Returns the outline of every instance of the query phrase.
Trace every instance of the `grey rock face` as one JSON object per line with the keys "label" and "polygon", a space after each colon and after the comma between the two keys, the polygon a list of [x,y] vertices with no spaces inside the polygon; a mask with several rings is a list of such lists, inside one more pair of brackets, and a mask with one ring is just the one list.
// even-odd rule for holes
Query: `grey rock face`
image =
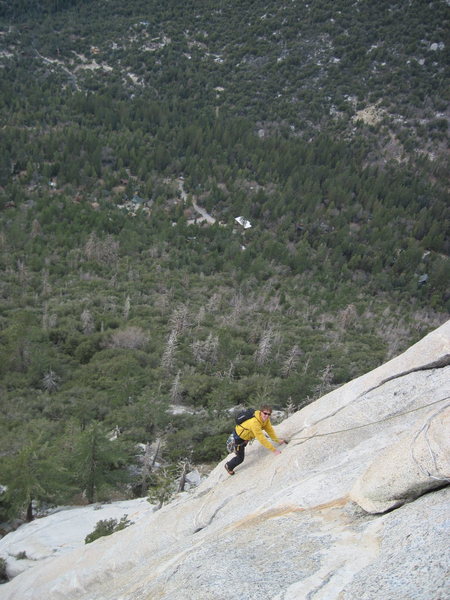
{"label": "grey rock face", "polygon": [[367,470],[356,482],[350,493],[350,498],[356,502],[365,510],[372,513],[382,513],[412,500],[433,489],[442,487],[450,482],[450,403],[434,411],[413,425],[412,430],[402,435],[400,440],[387,448],[376,457]]}
{"label": "grey rock face", "polygon": [[[221,462],[199,487],[126,529],[25,572],[0,589],[1,600],[212,600],[407,600],[443,600],[450,597],[448,586],[450,565],[448,547],[450,516],[450,487],[435,489],[446,481],[434,477],[448,474],[448,406],[450,394],[450,321],[397,358],[317,400],[275,427],[281,437],[291,439],[280,455],[274,455],[256,443],[249,446],[245,462],[237,468],[235,477],[228,477]],[[367,511],[388,510],[386,514],[371,514]]]}
{"label": "grey rock face", "polygon": [[450,528],[450,489],[448,488],[423,496],[414,502],[379,518],[381,524],[380,537],[380,549],[377,557],[371,564],[356,574],[351,583],[345,587],[338,600],[384,600],[388,599],[403,600],[444,600],[450,596],[448,536]]}

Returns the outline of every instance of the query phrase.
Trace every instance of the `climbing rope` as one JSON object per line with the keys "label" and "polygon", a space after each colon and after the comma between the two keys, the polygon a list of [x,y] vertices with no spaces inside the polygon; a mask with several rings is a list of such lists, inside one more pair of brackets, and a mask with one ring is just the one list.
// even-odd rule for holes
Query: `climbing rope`
{"label": "climbing rope", "polygon": [[317,437],[323,437],[351,431],[371,426],[372,425],[384,422],[401,416],[415,412],[434,405],[444,401],[450,398],[450,395],[439,400],[434,401],[416,408],[405,411],[374,421],[364,424],[330,432],[321,433],[317,433],[310,436],[302,437],[294,436],[290,438],[290,441],[297,439],[304,442]]}
{"label": "climbing rope", "polygon": [[432,420],[439,414],[447,408],[450,404],[447,404],[431,415],[416,434],[411,444],[410,450],[411,452],[411,457],[421,472],[428,477],[438,481],[444,481],[450,484],[450,478],[446,477],[439,477],[433,474],[427,469],[423,467],[416,458],[414,454],[414,445],[417,441],[419,436],[423,431],[424,435],[424,439],[428,449],[432,463],[437,473],[439,470],[437,465],[436,456],[431,447],[428,437],[428,431]]}

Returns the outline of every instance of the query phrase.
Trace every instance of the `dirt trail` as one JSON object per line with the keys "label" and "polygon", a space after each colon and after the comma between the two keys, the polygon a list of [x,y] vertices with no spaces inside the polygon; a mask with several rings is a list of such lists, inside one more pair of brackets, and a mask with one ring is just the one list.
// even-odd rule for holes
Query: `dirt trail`
{"label": "dirt trail", "polygon": [[[198,214],[199,212],[200,218],[191,219],[187,222],[190,224],[195,222],[198,223],[205,221],[210,224],[214,224],[216,221],[205,209],[201,207],[196,203],[194,199],[192,199],[192,203],[193,207]],[[187,195],[184,189],[184,185],[183,180],[179,180],[178,182],[182,200],[185,202],[187,201]]]}

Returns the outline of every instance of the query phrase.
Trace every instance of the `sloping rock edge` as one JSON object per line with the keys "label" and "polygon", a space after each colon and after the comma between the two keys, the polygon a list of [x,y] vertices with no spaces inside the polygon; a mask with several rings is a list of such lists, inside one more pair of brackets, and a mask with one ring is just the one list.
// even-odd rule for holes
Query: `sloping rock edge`
{"label": "sloping rock edge", "polygon": [[[326,395],[290,417],[277,427],[281,436],[292,440],[280,456],[275,457],[256,444],[249,448],[247,459],[236,477],[227,477],[221,462],[191,496],[183,496],[139,524],[27,572],[1,588],[2,600],[80,599],[89,600],[223,600],[258,600],[263,597],[274,600],[333,599],[340,600],[373,599],[426,597],[435,600],[446,597],[448,562],[445,557],[449,488],[423,496],[381,516],[367,514],[348,497],[358,481],[365,497],[376,479],[363,475],[375,467],[380,452],[391,452],[401,443],[407,448],[412,436],[415,444],[423,431],[435,453],[447,415],[431,404],[444,401],[449,382],[450,320],[394,360]],[[233,576],[242,572],[247,576],[237,589]],[[414,386],[426,391],[426,398],[411,392]],[[270,574],[270,583],[261,580],[261,574]],[[446,463],[435,462],[445,475]],[[403,419],[387,420],[403,414]],[[371,483],[364,489],[363,480]],[[370,501],[385,502],[378,497]]]}

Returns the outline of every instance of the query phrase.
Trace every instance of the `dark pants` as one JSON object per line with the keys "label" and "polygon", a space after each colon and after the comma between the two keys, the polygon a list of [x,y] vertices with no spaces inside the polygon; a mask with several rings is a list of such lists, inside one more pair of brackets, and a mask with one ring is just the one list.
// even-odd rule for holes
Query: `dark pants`
{"label": "dark pants", "polygon": [[234,470],[234,468],[243,462],[245,457],[245,448],[248,442],[243,440],[237,443],[235,447],[235,456],[229,461],[228,461],[227,465],[230,470]]}

